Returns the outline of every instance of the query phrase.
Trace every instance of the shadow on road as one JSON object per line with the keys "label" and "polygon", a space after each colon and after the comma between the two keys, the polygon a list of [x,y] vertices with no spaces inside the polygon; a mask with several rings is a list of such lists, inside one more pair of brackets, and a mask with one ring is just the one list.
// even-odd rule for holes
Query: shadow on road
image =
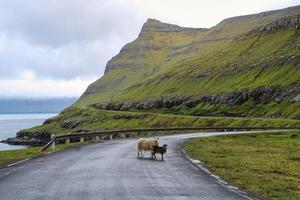
{"label": "shadow on road", "polygon": [[166,160],[161,160],[160,158],[158,159],[154,159],[150,157],[137,157],[138,160],[145,160],[154,161],[158,161],[162,162]]}

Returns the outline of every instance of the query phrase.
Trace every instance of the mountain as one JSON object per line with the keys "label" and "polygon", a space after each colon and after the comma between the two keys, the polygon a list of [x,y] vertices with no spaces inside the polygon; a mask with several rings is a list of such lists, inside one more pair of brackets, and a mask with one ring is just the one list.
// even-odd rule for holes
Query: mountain
{"label": "mountain", "polygon": [[113,110],[150,109],[172,108],[180,113],[185,112],[194,115],[242,116],[300,118],[299,103],[295,97],[300,93],[300,41],[299,37],[300,21],[300,6],[279,10],[225,19],[214,27],[206,29],[185,28],[150,19],[143,25],[141,32],[136,40],[124,46],[119,53],[107,63],[104,76],[89,86],[75,106],[93,106],[97,108]]}
{"label": "mountain", "polygon": [[117,55],[107,62],[105,75],[90,85],[78,101],[58,116],[48,120],[41,126],[19,132],[18,137],[42,135],[88,130],[118,129],[129,127],[141,127],[216,126],[224,125],[245,126],[292,126],[299,125],[300,111],[300,6],[250,15],[228,18],[211,28],[186,28],[175,25],[164,23],[154,19],[148,19],[143,26],[138,38],[124,46]]}
{"label": "mountain", "polygon": [[40,113],[58,113],[60,112],[67,107],[72,105],[76,100],[76,98],[50,98],[48,99],[0,99],[0,114],[9,114]]}

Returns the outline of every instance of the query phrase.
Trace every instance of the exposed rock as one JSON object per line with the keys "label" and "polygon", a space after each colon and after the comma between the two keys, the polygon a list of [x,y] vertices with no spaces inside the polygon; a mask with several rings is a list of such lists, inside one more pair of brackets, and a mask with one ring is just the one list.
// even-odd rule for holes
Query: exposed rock
{"label": "exposed rock", "polygon": [[[292,56],[283,56],[274,58],[270,60],[264,61],[245,67],[239,68],[241,67],[232,67],[236,64],[235,63],[227,64],[222,67],[224,68],[228,68],[226,71],[225,69],[221,76],[230,76],[235,75],[239,73],[244,73],[248,71],[250,71],[256,68],[260,70],[260,73],[259,73],[254,77],[257,78],[264,72],[273,67],[274,68],[278,66],[290,65],[297,66],[299,65],[300,61],[300,56],[294,55]],[[230,67],[227,66],[229,65]]]}
{"label": "exposed rock", "polygon": [[297,95],[297,96],[292,99],[292,101],[296,102],[300,101],[300,94]]}
{"label": "exposed rock", "polygon": [[68,129],[72,129],[79,126],[81,123],[82,125],[82,121],[78,119],[78,120],[71,119],[67,119],[67,120],[60,121],[62,122],[60,123],[61,127]]}
{"label": "exposed rock", "polygon": [[111,70],[113,69],[122,68],[129,68],[136,69],[141,67],[145,65],[144,64],[139,62],[131,62],[125,63],[113,64],[110,62],[108,62],[105,68],[105,73],[106,73]]}
{"label": "exposed rock", "polygon": [[53,118],[49,118],[47,119],[42,123],[45,124],[49,124],[53,122],[54,121],[56,120]]}
{"label": "exposed rock", "polygon": [[[83,125],[85,124],[89,124],[97,121],[98,120],[94,118],[90,118],[80,117],[82,118],[72,119],[67,119],[60,122],[60,126],[63,128],[69,129],[73,129],[83,124]],[[106,110],[110,109],[111,110],[117,110],[116,108],[112,109],[113,108],[106,108]]]}
{"label": "exposed rock", "polygon": [[[190,96],[152,99],[141,101],[136,102],[132,101],[127,101],[112,103],[105,103],[95,104],[92,106],[98,109],[109,110],[120,110],[141,109],[151,109],[170,108],[174,106],[184,105],[190,108],[195,106],[200,103],[213,104],[225,104],[233,106],[237,105],[241,105],[250,99],[254,101],[255,104],[266,104],[275,101],[279,103],[286,99],[295,93],[295,92],[300,91],[300,83],[290,85],[290,86],[286,88],[272,88],[267,86],[263,86],[258,88],[252,89],[243,89],[245,90],[229,93],[224,93],[216,95],[207,95],[195,97]],[[298,96],[293,99],[293,101],[299,101],[300,97],[300,93]]]}
{"label": "exposed rock", "polygon": [[20,138],[17,137],[13,138],[9,138],[0,142],[14,145],[25,145],[36,146],[40,146],[45,144],[49,141],[45,139],[47,138],[36,137],[26,138],[28,137],[24,137]]}
{"label": "exposed rock", "polygon": [[291,28],[292,29],[300,29],[300,15],[296,15],[296,16],[284,18],[280,20],[274,22],[266,25],[264,26],[260,26],[249,32],[245,35],[248,35],[255,32],[263,33],[267,33],[273,31],[281,29]]}
{"label": "exposed rock", "polygon": [[190,98],[188,97],[172,97],[174,98],[169,98],[153,99],[136,102],[131,101],[117,102],[118,103],[95,104],[92,106],[98,109],[109,110],[128,110],[133,108],[138,109],[143,109],[162,108],[169,108],[175,106],[180,105],[187,101]]}
{"label": "exposed rock", "polygon": [[77,129],[79,130],[75,130],[70,133],[84,133],[92,131],[88,129]]}
{"label": "exposed rock", "polygon": [[128,101],[123,101],[122,103],[122,107],[121,105],[120,110],[124,111],[127,110],[128,110],[134,107],[135,103],[134,105],[134,102]]}
{"label": "exposed rock", "polygon": [[194,74],[193,77],[197,79],[199,79],[212,76],[213,73],[212,70],[207,70],[209,71],[206,71]]}

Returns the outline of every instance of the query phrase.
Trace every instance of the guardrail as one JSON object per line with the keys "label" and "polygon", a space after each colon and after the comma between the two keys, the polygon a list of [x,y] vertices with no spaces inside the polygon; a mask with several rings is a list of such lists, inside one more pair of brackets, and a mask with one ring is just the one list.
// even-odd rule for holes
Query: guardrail
{"label": "guardrail", "polygon": [[78,133],[73,133],[57,135],[51,135],[51,140],[39,151],[44,151],[51,146],[53,150],[54,148],[55,150],[55,142],[61,140],[65,140],[65,143],[68,144],[70,143],[70,139],[79,138],[80,138],[80,142],[83,142],[85,138],[90,137],[91,137],[96,141],[100,139],[100,137],[108,137],[110,140],[117,135],[118,135],[122,138],[126,138],[126,134],[130,133],[134,133],[137,135],[138,133],[154,131],[173,131],[206,130],[226,131],[247,130],[288,130],[299,129],[298,127],[294,128],[272,127],[181,127],[179,128],[152,128],[130,129],[113,130],[103,131],[86,132]]}

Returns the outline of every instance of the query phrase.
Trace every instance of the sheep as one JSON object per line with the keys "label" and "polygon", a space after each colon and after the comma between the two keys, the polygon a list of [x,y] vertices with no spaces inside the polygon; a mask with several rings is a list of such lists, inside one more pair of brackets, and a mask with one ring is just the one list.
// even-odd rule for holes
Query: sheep
{"label": "sheep", "polygon": [[152,151],[154,145],[159,145],[159,141],[157,140],[160,138],[156,137],[158,138],[148,139],[144,138],[140,138],[137,143],[137,157],[139,157],[141,152],[142,158],[143,156],[142,150],[143,151]]}
{"label": "sheep", "polygon": [[156,155],[154,154],[159,153],[161,154],[161,160],[165,159],[163,158],[163,154],[167,152],[167,146],[169,145],[165,144],[163,146],[159,146],[157,145],[153,146],[152,153],[152,158],[156,159]]}

